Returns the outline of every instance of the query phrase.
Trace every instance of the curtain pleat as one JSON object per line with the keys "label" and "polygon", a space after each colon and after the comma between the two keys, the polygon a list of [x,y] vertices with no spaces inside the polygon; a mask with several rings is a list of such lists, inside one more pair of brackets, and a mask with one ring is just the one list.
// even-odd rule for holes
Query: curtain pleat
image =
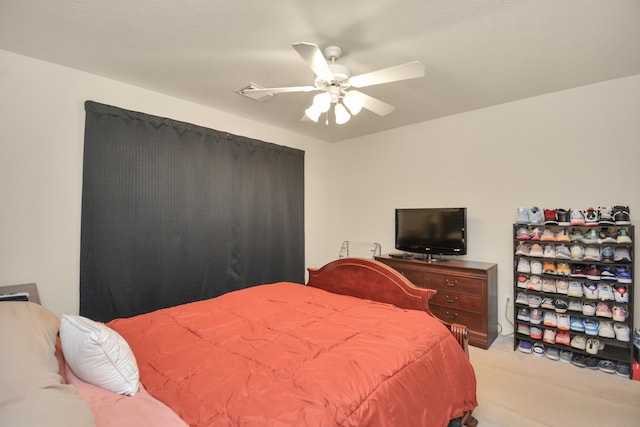
{"label": "curtain pleat", "polygon": [[80,314],[101,321],[144,313],[157,309],[211,297],[253,285],[282,281],[304,282],[304,151],[297,150],[172,120],[88,101],[84,104],[86,113],[83,177],[80,285]]}

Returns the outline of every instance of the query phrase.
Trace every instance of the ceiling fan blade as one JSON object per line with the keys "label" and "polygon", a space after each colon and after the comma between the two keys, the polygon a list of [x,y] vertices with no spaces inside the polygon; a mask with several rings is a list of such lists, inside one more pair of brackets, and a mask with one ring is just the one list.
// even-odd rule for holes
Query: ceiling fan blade
{"label": "ceiling fan blade", "polygon": [[364,102],[363,108],[365,108],[380,116],[385,116],[389,114],[394,111],[395,107],[378,99],[365,94],[359,91],[353,90],[349,92],[354,92],[358,94]]}
{"label": "ceiling fan blade", "polygon": [[301,86],[283,87],[265,88],[254,83],[249,83],[248,85],[236,91],[240,94],[258,101],[263,101],[271,97],[276,94],[281,93],[306,92],[320,90],[314,86]]}
{"label": "ceiling fan blade", "polygon": [[423,64],[417,61],[404,64],[382,69],[368,73],[352,76],[349,80],[350,85],[353,87],[359,88],[386,83],[403,80],[421,77],[425,76],[425,68]]}
{"label": "ceiling fan blade", "polygon": [[318,45],[305,42],[300,42],[292,45],[305,62],[310,66],[316,76],[325,81],[331,81],[335,79],[334,74],[331,70],[328,63]]}

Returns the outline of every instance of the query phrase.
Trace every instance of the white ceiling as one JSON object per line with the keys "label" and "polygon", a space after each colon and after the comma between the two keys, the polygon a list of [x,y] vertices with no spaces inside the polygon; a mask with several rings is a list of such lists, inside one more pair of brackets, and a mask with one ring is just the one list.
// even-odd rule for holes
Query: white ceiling
{"label": "white ceiling", "polygon": [[[592,83],[640,74],[640,0],[406,0],[347,1],[273,0],[142,0],[0,0],[0,49],[26,55],[175,96],[326,141],[338,141],[445,116]],[[338,62],[348,66],[355,75],[416,60],[426,65],[426,77],[364,88],[363,92],[396,106],[394,113],[381,118],[365,110],[343,126],[300,120],[314,93],[281,93],[262,103],[235,93],[250,82],[269,87],[313,85],[313,72],[290,45],[301,41],[343,47],[344,55]]]}

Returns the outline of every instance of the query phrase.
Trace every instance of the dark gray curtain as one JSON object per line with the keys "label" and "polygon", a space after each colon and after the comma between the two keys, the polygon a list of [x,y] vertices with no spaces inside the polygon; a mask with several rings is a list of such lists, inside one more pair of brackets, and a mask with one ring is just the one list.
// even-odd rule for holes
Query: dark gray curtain
{"label": "dark gray curtain", "polygon": [[139,314],[170,306],[216,296],[231,291],[259,284],[285,281],[304,282],[304,151],[297,150],[172,120],[88,101],[84,104],[86,113],[83,176],[80,274],[80,314],[101,321]]}

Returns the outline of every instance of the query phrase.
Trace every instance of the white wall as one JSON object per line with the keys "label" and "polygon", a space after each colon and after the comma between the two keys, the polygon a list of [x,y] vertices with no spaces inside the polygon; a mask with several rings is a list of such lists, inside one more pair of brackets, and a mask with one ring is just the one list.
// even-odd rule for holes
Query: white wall
{"label": "white wall", "polygon": [[319,245],[314,243],[322,238],[322,207],[327,205],[325,198],[328,194],[325,176],[328,144],[234,116],[226,113],[82,72],[0,50],[0,133],[0,202],[0,285],[34,282],[38,284],[43,304],[58,314],[77,313],[79,302],[79,266],[83,142],[84,134],[84,100],[91,100],[128,109],[184,121],[269,142],[305,150],[306,265],[316,266],[326,262]]}
{"label": "white wall", "polygon": [[[44,304],[58,314],[78,312],[80,221],[84,119],[83,103],[87,99],[170,118],[305,150],[306,265],[317,267],[336,257],[342,241],[380,242],[384,253],[393,250],[393,211],[394,207],[463,206],[469,207],[469,252],[466,259],[499,263],[499,318],[508,333],[510,329],[504,318],[506,298],[512,296],[511,226],[518,206],[569,207],[622,204],[630,206],[632,221],[640,215],[640,170],[637,163],[640,152],[640,75],[483,109],[357,139],[330,144],[297,135],[188,102],[38,60],[0,51],[0,110],[2,138],[0,144],[0,284],[38,282]],[[635,316],[640,315],[640,304],[636,304]]]}
{"label": "white wall", "polygon": [[[518,206],[557,208],[586,208],[590,206],[629,205],[631,220],[640,223],[640,98],[640,75],[514,102],[339,143],[332,146],[332,187],[338,189],[332,202],[334,209],[328,223],[334,241],[350,240],[381,243],[383,252],[393,251],[393,216],[395,207],[468,206],[469,251],[465,259],[497,263],[499,267],[499,320],[506,334],[512,330],[504,318],[506,298],[513,300],[512,281],[512,228]],[[640,316],[640,301],[635,307],[635,317]]]}

